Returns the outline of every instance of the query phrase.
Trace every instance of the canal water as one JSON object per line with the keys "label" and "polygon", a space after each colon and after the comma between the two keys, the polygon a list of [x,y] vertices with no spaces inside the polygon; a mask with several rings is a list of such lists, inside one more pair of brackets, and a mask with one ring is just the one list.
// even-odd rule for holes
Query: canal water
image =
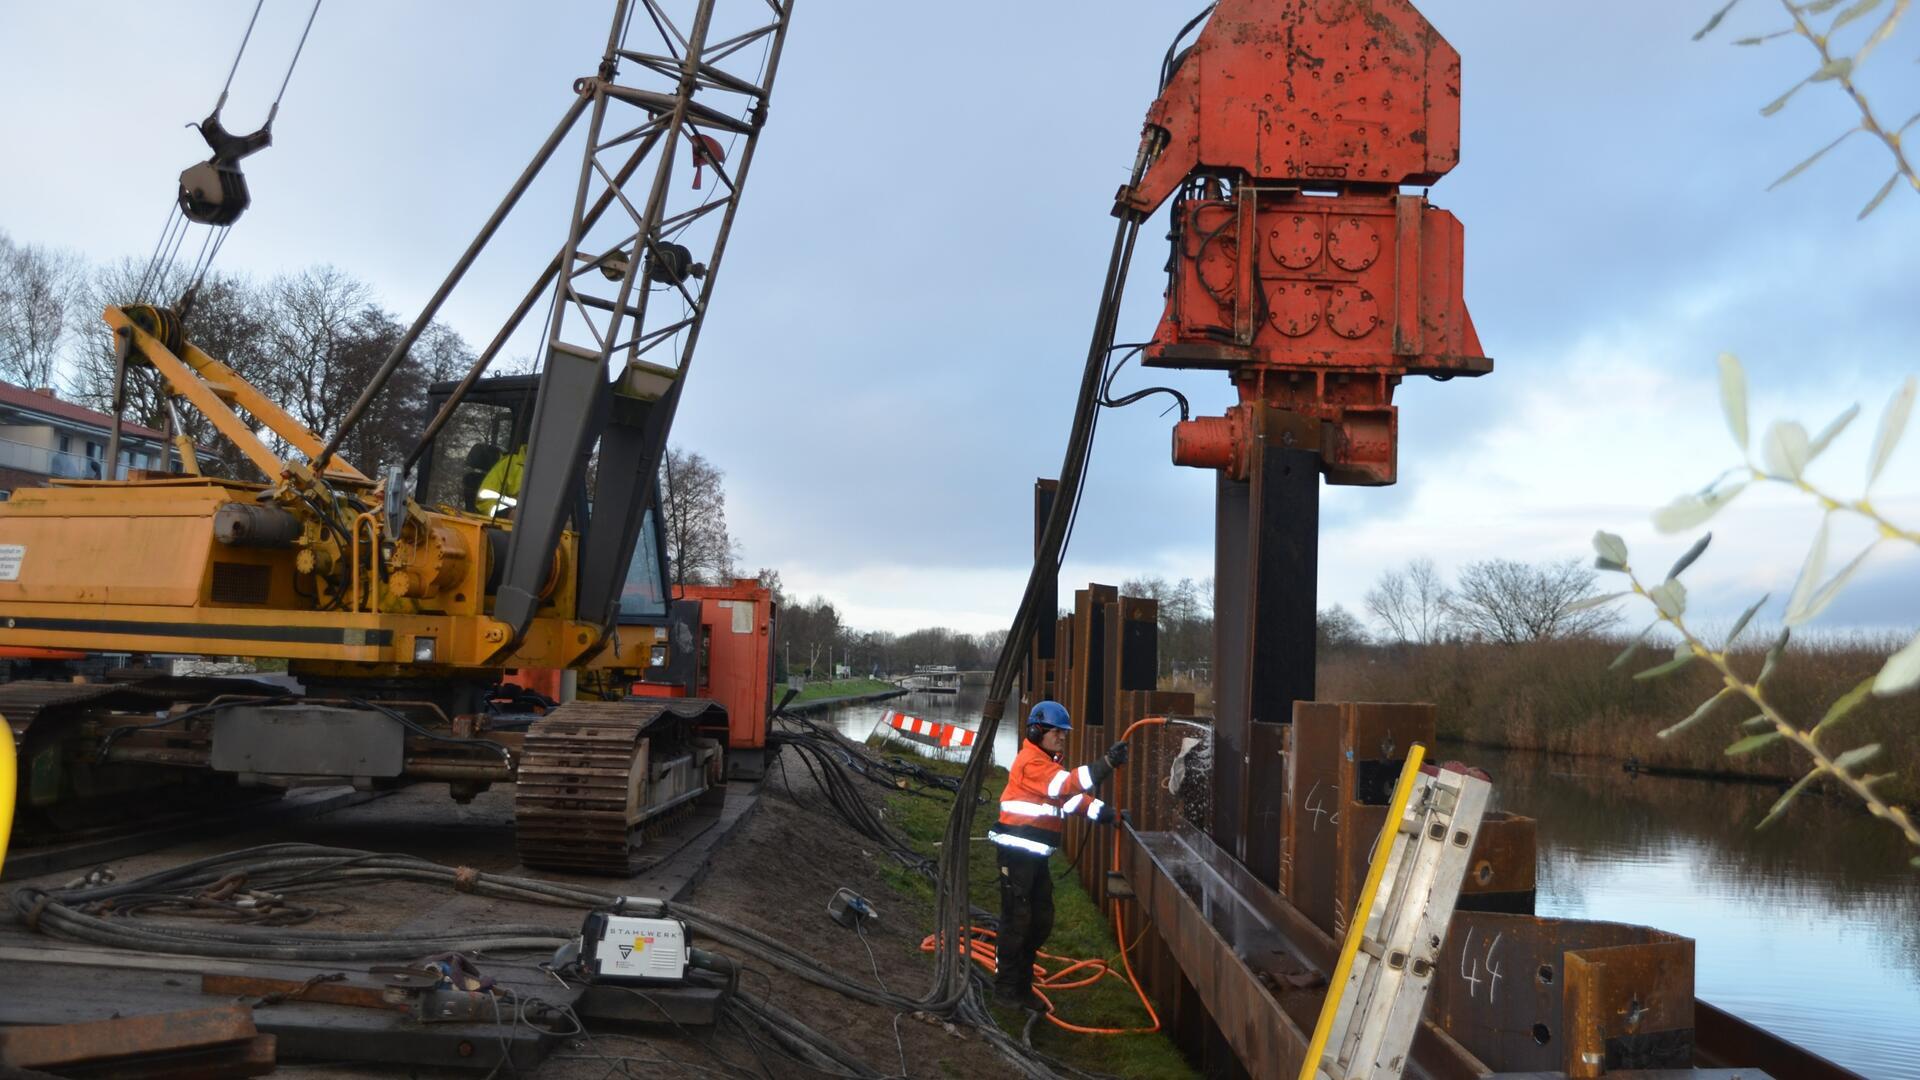
{"label": "canal water", "polygon": [[[1896,831],[1836,799],[1802,798],[1784,820],[1762,833],[1753,830],[1779,792],[1768,786],[1625,774],[1615,762],[1445,745],[1441,756],[1467,759],[1488,769],[1496,781],[1496,807],[1533,817],[1539,825],[1538,912],[1545,915],[1646,924],[1695,939],[1697,996],[1876,1080],[1920,1080],[1920,880]],[[833,711],[831,721],[848,736],[863,740],[889,710],[972,727],[980,716],[985,686],[969,680],[958,695],[919,694]],[[1017,729],[1010,714],[995,742],[995,761],[1006,766],[1017,751]]]}

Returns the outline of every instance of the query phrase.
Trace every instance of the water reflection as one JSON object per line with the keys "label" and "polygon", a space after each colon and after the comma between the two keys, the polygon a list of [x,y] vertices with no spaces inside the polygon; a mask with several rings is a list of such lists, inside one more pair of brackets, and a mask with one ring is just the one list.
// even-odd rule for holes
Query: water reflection
{"label": "water reflection", "polygon": [[[856,741],[863,740],[879,726],[887,712],[896,711],[938,723],[956,723],[971,729],[978,729],[986,695],[986,676],[971,675],[964,678],[958,694],[938,694],[917,692],[875,703],[835,708],[828,717],[837,730]],[[1009,767],[1018,751],[1019,726],[1011,706],[1002,719],[993,748],[995,764]]]}
{"label": "water reflection", "polygon": [[1611,763],[1527,753],[1453,749],[1490,769],[1496,781],[1495,806],[1534,817],[1539,823],[1539,909],[1542,914],[1640,923],[1695,938],[1697,995],[1868,1076],[1920,1080],[1920,888],[1906,863],[1911,854],[1894,831],[1836,800],[1802,798],[1787,817],[1763,833],[1752,828],[1780,793],[1772,787],[1628,775]]}

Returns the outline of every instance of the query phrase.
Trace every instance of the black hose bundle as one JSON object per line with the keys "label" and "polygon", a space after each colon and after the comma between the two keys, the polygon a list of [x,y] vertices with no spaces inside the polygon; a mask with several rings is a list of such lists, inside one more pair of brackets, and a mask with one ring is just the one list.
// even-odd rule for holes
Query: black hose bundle
{"label": "black hose bundle", "polygon": [[[964,943],[967,938],[965,920],[970,907],[968,888],[968,846],[977,800],[992,758],[992,747],[1004,707],[1020,664],[1042,618],[1051,618],[1057,601],[1048,588],[1063,557],[1084,479],[1128,266],[1140,223],[1123,217],[1117,229],[1059,480],[1059,491],[1040,537],[1029,579],[991,679],[973,751],[961,781],[945,836],[938,881],[938,923],[940,940],[950,944],[937,953],[935,981],[922,1004],[932,1012],[953,1012],[994,1031],[998,1030],[973,989]],[[1149,157],[1145,142],[1132,177],[1137,184]]]}
{"label": "black hose bundle", "polygon": [[902,865],[930,878],[935,876],[936,861],[914,849],[909,841],[892,828],[861,795],[851,775],[850,762],[853,756],[836,745],[814,737],[775,732],[769,738],[769,745],[794,751],[834,811],[857,832],[880,846]]}

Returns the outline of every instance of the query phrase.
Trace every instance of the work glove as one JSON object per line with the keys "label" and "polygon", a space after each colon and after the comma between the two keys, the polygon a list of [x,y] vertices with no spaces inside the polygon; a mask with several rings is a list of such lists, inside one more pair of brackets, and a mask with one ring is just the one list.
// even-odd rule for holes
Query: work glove
{"label": "work glove", "polygon": [[1106,761],[1115,768],[1123,766],[1128,762],[1130,751],[1130,745],[1124,740],[1114,744],[1106,751],[1104,756]]}
{"label": "work glove", "polygon": [[1097,814],[1093,815],[1092,819],[1096,824],[1105,825],[1113,823],[1119,818],[1113,806],[1109,805],[1102,805]]}

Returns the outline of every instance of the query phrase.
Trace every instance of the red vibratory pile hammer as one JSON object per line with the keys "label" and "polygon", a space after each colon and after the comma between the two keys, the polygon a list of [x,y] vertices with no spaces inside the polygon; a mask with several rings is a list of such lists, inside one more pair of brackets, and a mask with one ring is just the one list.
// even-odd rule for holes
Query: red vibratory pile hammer
{"label": "red vibratory pile hammer", "polygon": [[1142,361],[1148,366],[1226,370],[1241,401],[1223,416],[1185,420],[1174,429],[1174,463],[1223,470],[1235,480],[1246,479],[1266,406],[1315,422],[1324,475],[1333,484],[1386,485],[1397,478],[1397,419],[1393,390],[1409,373],[1444,379],[1490,372],[1462,296],[1462,228],[1456,217],[1402,186],[1433,184],[1459,161],[1460,56],[1406,0],[1221,0],[1193,45],[1170,61],[1171,73],[1147,116],[1143,150],[1151,162],[1137,185],[1120,190],[1114,214],[1142,220],[1172,197],[1170,278],[1165,312]]}

